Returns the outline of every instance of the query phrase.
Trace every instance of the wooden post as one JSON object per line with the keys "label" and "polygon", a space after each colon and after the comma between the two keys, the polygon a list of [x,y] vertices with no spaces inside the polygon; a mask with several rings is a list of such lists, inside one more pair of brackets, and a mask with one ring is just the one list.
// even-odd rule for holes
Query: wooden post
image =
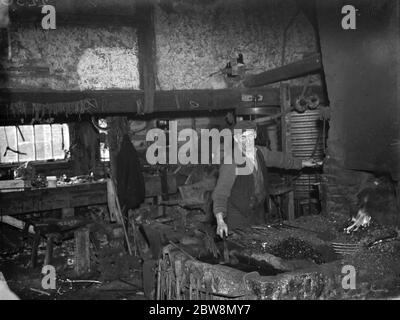
{"label": "wooden post", "polygon": [[96,172],[96,164],[100,157],[99,138],[98,134],[93,127],[92,123],[85,121],[80,122],[76,122],[70,126],[71,130],[71,134],[72,138],[71,145],[75,145],[75,147],[71,149],[71,155],[74,165],[74,174],[79,175],[83,175],[90,174],[90,172]]}
{"label": "wooden post", "polygon": [[294,198],[294,189],[287,194],[288,200],[288,220],[290,221],[295,219],[295,215]]}
{"label": "wooden post", "polygon": [[128,122],[127,117],[107,117],[107,125],[110,129],[108,130],[107,139],[109,147],[110,160],[110,164],[111,172],[114,177],[117,177],[117,157],[119,150],[120,145],[124,134],[128,133]]}
{"label": "wooden post", "polygon": [[52,234],[48,234],[47,237],[46,252],[45,254],[44,265],[50,265],[52,261],[53,251],[53,245],[54,235]]}
{"label": "wooden post", "polygon": [[[282,137],[282,151],[288,155],[292,155],[291,133],[290,112],[291,106],[291,102],[290,89],[288,84],[281,84],[280,88],[281,110],[282,115],[281,119]],[[294,192],[293,190],[286,194],[287,201],[283,201],[286,205],[288,217],[288,220],[292,220],[295,218],[294,203]]]}
{"label": "wooden post", "polygon": [[77,275],[81,275],[89,271],[90,271],[90,248],[89,229],[83,228],[75,231],[75,271]]}
{"label": "wooden post", "polygon": [[290,112],[291,106],[290,89],[288,84],[281,84],[280,90],[280,94],[281,112],[283,116],[281,117],[282,139],[282,151],[286,153],[291,155],[292,151],[291,144]]}
{"label": "wooden post", "polygon": [[41,237],[41,235],[39,231],[38,230],[34,236],[34,239],[32,243],[31,261],[31,267],[34,268],[36,267],[37,263],[37,259],[38,247],[40,243]]}
{"label": "wooden post", "polygon": [[117,196],[114,184],[112,180],[108,178],[107,183],[107,198],[108,208],[110,216],[110,221],[112,222],[116,222],[120,224],[123,222],[119,220],[119,216],[117,212],[117,208],[116,199]]}
{"label": "wooden post", "polygon": [[141,16],[142,19],[137,28],[138,44],[139,75],[140,77],[140,87],[144,92],[144,113],[150,113],[154,111],[155,89],[155,68],[154,70],[155,62],[155,39],[153,6],[150,0],[146,0],[140,7],[139,5],[137,14]]}

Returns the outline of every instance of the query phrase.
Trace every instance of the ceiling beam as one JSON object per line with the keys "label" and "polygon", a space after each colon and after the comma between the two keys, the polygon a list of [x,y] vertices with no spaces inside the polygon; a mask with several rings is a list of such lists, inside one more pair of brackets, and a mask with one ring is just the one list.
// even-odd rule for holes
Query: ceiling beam
{"label": "ceiling beam", "polygon": [[142,5],[142,1],[138,0],[134,1],[108,0],[109,1],[99,0],[84,1],[80,0],[49,0],[41,1],[23,0],[13,1],[9,9],[10,19],[13,24],[28,24],[41,25],[41,21],[44,16],[41,12],[42,6],[45,4],[54,6],[56,10],[56,19],[57,25],[89,25],[96,26],[100,25],[105,26],[131,26],[136,20],[139,24],[142,19],[142,15],[138,14],[138,10]]}
{"label": "ceiling beam", "polygon": [[[76,102],[86,99],[96,99],[98,109],[85,114],[106,115],[129,115],[133,116],[142,115],[144,110],[139,107],[143,105],[144,97],[144,92],[141,90],[106,90],[84,91],[36,91],[14,90],[0,90],[0,120],[5,121],[15,120],[18,121],[22,117],[28,117],[28,122],[35,112],[33,103],[44,104]],[[242,101],[242,95],[252,96],[257,95],[263,95],[263,100],[257,103],[257,107],[266,106],[279,106],[280,102],[279,88],[259,88],[257,89],[232,89],[210,90],[184,90],[156,91],[154,101],[154,113],[189,112],[193,113],[204,112],[209,112],[242,108],[254,108],[254,102],[247,101]],[[324,104],[326,100],[322,92],[322,88],[318,86],[312,86],[308,89],[319,96],[322,104]],[[291,87],[292,102],[301,94],[303,87]],[[15,108],[11,103],[19,102],[26,102],[26,108],[16,113]],[[72,107],[68,114],[76,114],[80,112]],[[136,103],[139,99],[142,103]]]}

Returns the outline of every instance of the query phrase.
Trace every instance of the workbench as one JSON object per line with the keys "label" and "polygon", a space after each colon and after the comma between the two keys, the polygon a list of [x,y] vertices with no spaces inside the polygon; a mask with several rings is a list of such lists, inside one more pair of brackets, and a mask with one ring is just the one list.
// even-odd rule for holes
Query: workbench
{"label": "workbench", "polygon": [[61,186],[54,188],[43,188],[3,193],[0,193],[0,216],[6,215],[10,216],[24,214],[67,208],[71,208],[94,205],[107,204],[107,184],[105,180],[100,182],[96,182],[76,184]]}
{"label": "workbench", "polygon": [[[95,205],[107,204],[107,181],[97,181],[95,182],[74,184],[70,185],[57,186],[56,188],[42,188],[0,193],[0,216],[6,215],[9,216],[61,209],[80,207]],[[146,197],[154,197],[164,194],[160,175],[145,175],[145,181]],[[177,187],[175,175],[168,173],[166,177],[166,185],[167,193],[172,194],[177,192]]]}

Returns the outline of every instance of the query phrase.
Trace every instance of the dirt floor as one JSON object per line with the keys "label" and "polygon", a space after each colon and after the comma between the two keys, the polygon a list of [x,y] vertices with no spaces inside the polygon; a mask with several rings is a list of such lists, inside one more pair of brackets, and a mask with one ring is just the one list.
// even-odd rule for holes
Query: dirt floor
{"label": "dirt floor", "polygon": [[[146,226],[160,232],[159,241],[161,246],[172,242],[187,253],[189,253],[196,259],[215,265],[219,264],[246,272],[258,272],[260,276],[271,281],[284,275],[315,267],[321,267],[337,273],[334,277],[342,277],[337,266],[353,265],[357,275],[357,289],[348,291],[332,289],[332,293],[318,298],[335,299],[370,299],[394,297],[400,294],[400,240],[397,228],[380,226],[373,222],[368,228],[347,234],[342,230],[349,225],[349,219],[342,216],[305,216],[290,222],[264,225],[242,230],[235,230],[229,237],[227,242],[231,260],[229,264],[223,261],[223,242],[201,231],[202,218],[196,211],[185,215],[184,227],[182,231],[179,223],[173,223],[169,220],[157,223],[147,220]],[[0,269],[7,280],[9,286],[21,299],[64,300],[72,299],[81,300],[139,300],[146,299],[142,276],[142,258],[130,256],[126,253],[123,238],[109,239],[98,234],[102,246],[96,250],[91,246],[91,270],[87,274],[76,276],[74,269],[74,239],[64,241],[55,246],[52,264],[56,268],[57,280],[56,290],[43,290],[41,269],[45,252],[45,240],[40,244],[38,255],[38,267],[31,269],[30,262],[31,247],[29,243],[23,243],[19,231],[2,227],[2,252],[0,258]],[[273,255],[285,266],[289,266],[287,271],[279,270],[248,257],[259,257],[264,254]],[[353,253],[339,254],[333,249],[333,243],[359,244]]]}
{"label": "dirt floor", "polygon": [[4,246],[4,240],[2,244],[3,249],[0,259],[0,268],[10,288],[22,299],[59,300],[135,300],[145,299],[142,287],[142,274],[141,260],[137,257],[128,255],[125,250],[122,239],[103,242],[101,249],[96,251],[91,245],[91,271],[77,276],[74,270],[74,239],[64,241],[55,246],[51,265],[55,267],[56,273],[56,290],[43,289],[42,283],[44,276],[42,272],[43,261],[45,254],[45,240],[39,246],[37,267],[31,268],[31,248],[30,243],[22,243],[20,232],[6,227],[2,227],[3,235],[12,240],[15,247]]}

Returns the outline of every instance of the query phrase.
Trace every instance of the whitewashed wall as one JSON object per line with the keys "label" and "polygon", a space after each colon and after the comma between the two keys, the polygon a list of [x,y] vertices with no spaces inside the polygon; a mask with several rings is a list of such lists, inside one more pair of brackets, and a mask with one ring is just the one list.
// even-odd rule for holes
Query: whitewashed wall
{"label": "whitewashed wall", "polygon": [[[116,88],[125,89],[139,89],[139,83],[136,30],[132,28],[122,27],[93,28],[88,27],[58,26],[56,30],[46,30],[30,27],[13,26],[11,29],[12,59],[2,63],[8,74],[7,83],[3,83],[2,87],[21,88],[45,88],[59,90],[92,90]],[[38,72],[39,67],[48,68],[48,72]]]}
{"label": "whitewashed wall", "polygon": [[[256,73],[280,66],[283,46],[283,38],[284,30],[296,11],[293,0],[271,0],[259,1],[249,0],[219,1],[221,5],[208,5],[201,1],[184,1],[172,0],[168,6],[164,2],[157,6],[155,17],[158,79],[160,88],[165,90],[174,89],[197,89],[212,88],[209,75],[225,65],[230,58],[236,57],[239,53],[243,53],[246,66],[252,69],[248,73]],[[312,27],[304,15],[299,14],[287,32],[285,63],[291,62],[302,58],[304,54],[316,52],[316,43]]]}

